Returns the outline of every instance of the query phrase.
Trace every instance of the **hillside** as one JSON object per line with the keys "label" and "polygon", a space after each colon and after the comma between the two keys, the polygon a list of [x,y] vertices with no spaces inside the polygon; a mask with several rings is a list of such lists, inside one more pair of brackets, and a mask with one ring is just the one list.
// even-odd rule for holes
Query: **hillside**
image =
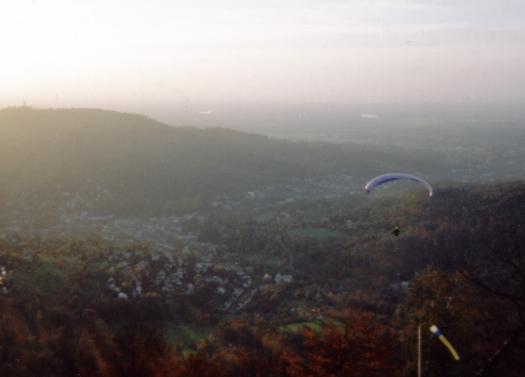
{"label": "hillside", "polygon": [[329,176],[333,174],[348,174],[360,179],[388,170],[418,171],[425,174],[441,172],[452,164],[441,153],[404,149],[397,147],[383,147],[354,144],[339,145],[291,142],[220,128],[201,129],[186,127],[171,127],[143,116],[91,109],[74,109],[40,110],[28,108],[7,108],[0,111],[0,178],[3,183],[1,191],[5,199],[61,201],[64,193],[80,193],[97,197],[97,209],[134,211],[179,208],[181,201],[204,203],[221,196],[256,189],[260,186],[287,182],[291,179]]}
{"label": "hillside", "polygon": [[[387,376],[414,376],[418,325],[436,323],[461,354],[461,363],[455,362],[437,340],[424,330],[424,353],[429,376],[455,375],[472,376],[484,369],[487,376],[521,376],[524,365],[522,354],[525,346],[524,221],[525,186],[522,182],[497,185],[441,187],[432,199],[418,193],[376,197],[357,207],[345,206],[345,201],[336,202],[338,210],[327,220],[323,214],[305,224],[302,219],[285,224],[278,221],[262,224],[252,220],[233,227],[217,221],[221,247],[210,248],[155,250],[143,244],[118,244],[95,238],[0,237],[0,281],[1,347],[6,361],[0,367],[3,375],[32,376],[46,364],[68,372],[87,371],[82,375],[104,375],[93,371],[116,369],[115,376],[130,376],[129,365],[142,368],[139,375],[182,376],[211,376],[252,375],[255,368],[260,376],[324,376],[347,375],[344,371],[358,369],[360,376]],[[402,231],[398,238],[389,233],[395,223]],[[280,374],[281,364],[295,367]],[[313,363],[320,363],[314,374],[309,372]],[[317,205],[312,201],[301,210]],[[202,368],[192,374],[196,364]]]}

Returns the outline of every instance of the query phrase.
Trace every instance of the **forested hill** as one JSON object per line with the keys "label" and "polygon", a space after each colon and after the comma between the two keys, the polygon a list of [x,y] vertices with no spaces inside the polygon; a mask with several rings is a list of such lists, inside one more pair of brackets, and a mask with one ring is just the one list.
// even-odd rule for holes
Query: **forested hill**
{"label": "forested hill", "polygon": [[[214,221],[222,247],[214,251],[194,249],[186,253],[180,246],[164,253],[139,243],[123,244],[90,237],[0,237],[0,355],[0,376],[68,375],[99,376],[282,376],[286,377],[371,376],[407,377],[416,374],[417,327],[424,323],[422,343],[427,376],[522,376],[524,368],[525,330],[525,262],[524,243],[525,183],[509,183],[498,185],[451,187],[438,187],[432,199],[417,191],[401,195],[375,195],[359,206],[346,206],[341,199],[330,219],[322,215],[305,224],[305,210],[315,203],[304,204],[300,221],[266,223],[243,221],[241,226],[226,226],[223,221]],[[458,363],[426,329],[428,324],[437,324],[462,357]],[[395,224],[402,230],[398,238],[389,232]]]}
{"label": "forested hill", "polygon": [[318,143],[296,143],[220,128],[201,129],[186,127],[171,127],[143,116],[91,109],[71,109],[41,110],[24,107],[0,109],[0,179],[2,183],[1,193],[10,197],[24,198],[28,195],[42,199],[67,191],[104,193],[109,201],[104,204],[104,208],[153,208],[182,200],[208,200],[226,193],[256,189],[260,185],[267,185],[293,178],[312,177],[341,173],[357,176],[368,176],[390,170],[415,171],[428,174],[441,170],[451,162],[437,152],[429,152],[390,147],[378,147],[356,144],[335,145]]}

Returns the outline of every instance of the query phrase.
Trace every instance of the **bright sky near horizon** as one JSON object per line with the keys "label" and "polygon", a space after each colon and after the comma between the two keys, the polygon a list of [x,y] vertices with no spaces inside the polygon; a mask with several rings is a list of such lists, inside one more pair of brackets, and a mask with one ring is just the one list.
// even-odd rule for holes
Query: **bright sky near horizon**
{"label": "bright sky near horizon", "polygon": [[23,103],[43,107],[89,106],[111,108],[142,103],[178,104],[185,102],[225,101],[349,103],[356,102],[525,102],[525,1],[519,0],[230,0],[143,0],[0,0],[0,107]]}

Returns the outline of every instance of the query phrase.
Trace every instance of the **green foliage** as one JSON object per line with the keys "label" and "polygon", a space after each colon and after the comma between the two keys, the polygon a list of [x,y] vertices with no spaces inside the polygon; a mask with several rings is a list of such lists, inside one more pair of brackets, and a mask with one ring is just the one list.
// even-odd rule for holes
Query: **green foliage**
{"label": "green foliage", "polygon": [[322,228],[297,228],[289,231],[289,235],[293,238],[302,239],[311,239],[320,241],[324,241],[336,238],[340,238],[342,236],[339,233],[330,229]]}
{"label": "green foliage", "polygon": [[321,325],[319,322],[313,321],[304,321],[306,322],[301,322],[288,324],[284,326],[280,327],[280,330],[285,332],[289,332],[296,333],[304,331],[305,329],[309,329],[318,332],[321,330]]}
{"label": "green foliage", "polygon": [[186,358],[190,355],[196,352],[198,343],[208,338],[216,328],[208,326],[200,326],[170,322],[164,324],[166,327],[166,338],[169,343],[176,347],[184,358]]}

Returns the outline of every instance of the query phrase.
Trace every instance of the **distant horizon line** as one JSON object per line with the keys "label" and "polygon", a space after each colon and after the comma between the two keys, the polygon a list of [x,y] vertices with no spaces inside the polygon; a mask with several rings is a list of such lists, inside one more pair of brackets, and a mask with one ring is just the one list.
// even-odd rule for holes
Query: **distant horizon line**
{"label": "distant horizon line", "polygon": [[[379,106],[398,107],[407,106],[411,107],[416,106],[450,106],[454,107],[469,106],[525,106],[525,100],[507,101],[465,101],[461,102],[455,101],[432,101],[410,102],[376,102],[372,101],[352,102],[335,102],[308,101],[298,102],[292,101],[288,102],[243,100],[233,101],[201,100],[203,101],[193,101],[183,107],[207,106],[211,105],[225,107],[229,107],[242,105],[249,106],[269,106],[282,107],[313,106],[322,107],[327,106],[348,107],[359,106]],[[122,112],[121,110],[114,110],[127,105],[131,108],[156,106],[161,107],[175,107],[173,103],[166,101],[143,102],[137,103],[131,102],[125,103],[121,102],[109,101],[115,103],[110,107],[106,107],[107,105],[92,104],[66,105],[57,106],[36,104],[32,104],[28,101],[24,101],[22,104],[18,103],[0,105],[0,110],[8,108],[29,108],[41,110],[50,109],[95,109]]]}

